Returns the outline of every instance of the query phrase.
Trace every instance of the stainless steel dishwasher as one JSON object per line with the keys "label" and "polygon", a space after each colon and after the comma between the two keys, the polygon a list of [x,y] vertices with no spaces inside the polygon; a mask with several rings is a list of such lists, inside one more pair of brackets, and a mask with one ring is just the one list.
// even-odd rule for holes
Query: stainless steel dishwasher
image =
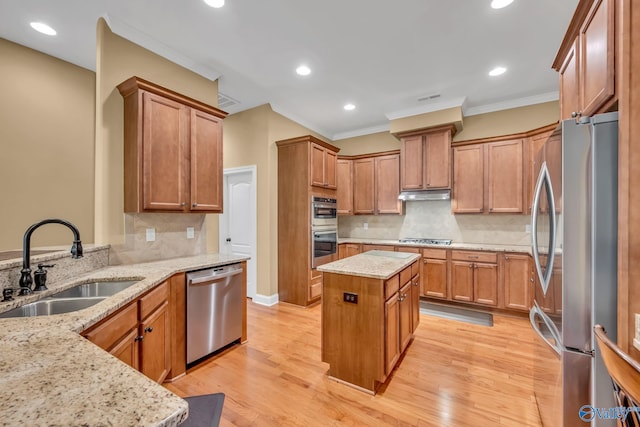
{"label": "stainless steel dishwasher", "polygon": [[242,332],[242,298],[243,292],[242,267],[239,263],[186,273],[187,299],[187,340],[187,364],[192,363],[241,338]]}

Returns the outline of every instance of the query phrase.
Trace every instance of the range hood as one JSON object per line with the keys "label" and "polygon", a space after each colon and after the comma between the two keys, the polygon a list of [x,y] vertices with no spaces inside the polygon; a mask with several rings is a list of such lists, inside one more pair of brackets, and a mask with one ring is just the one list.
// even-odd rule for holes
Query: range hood
{"label": "range hood", "polygon": [[432,190],[410,191],[404,191],[399,194],[398,199],[405,201],[413,201],[436,200],[450,200],[450,190],[445,189],[443,190]]}

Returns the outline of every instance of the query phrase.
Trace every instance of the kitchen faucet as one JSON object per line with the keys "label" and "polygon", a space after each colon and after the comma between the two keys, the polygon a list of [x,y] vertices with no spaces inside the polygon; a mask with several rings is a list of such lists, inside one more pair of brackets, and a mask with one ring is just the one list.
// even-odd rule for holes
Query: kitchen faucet
{"label": "kitchen faucet", "polygon": [[[52,223],[64,225],[73,231],[74,237],[74,241],[71,250],[72,258],[76,259],[83,257],[83,250],[78,229],[72,223],[59,219],[46,219],[30,226],[25,232],[23,240],[23,267],[21,271],[21,277],[19,281],[20,289],[19,295],[29,295],[32,291],[31,287],[33,282],[31,274],[30,261],[30,241],[32,233],[41,226]],[[42,273],[40,273],[38,282],[35,290],[38,291],[47,289],[45,285],[46,279],[46,270]],[[48,266],[39,266],[39,271]]]}

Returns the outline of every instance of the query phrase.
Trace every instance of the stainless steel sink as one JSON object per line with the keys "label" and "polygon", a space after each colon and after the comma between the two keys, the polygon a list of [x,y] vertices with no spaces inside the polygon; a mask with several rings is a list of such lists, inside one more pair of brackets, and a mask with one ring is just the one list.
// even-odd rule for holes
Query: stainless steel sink
{"label": "stainless steel sink", "polygon": [[89,283],[81,284],[63,291],[57,293],[50,296],[50,298],[56,299],[63,298],[75,298],[98,297],[106,297],[111,296],[133,285],[139,281],[135,280],[129,280],[127,281],[97,281]]}
{"label": "stainless steel sink", "polygon": [[0,314],[0,318],[30,317],[35,316],[51,315],[67,313],[87,308],[103,301],[107,297],[86,297],[84,298],[47,298],[31,303],[24,305]]}

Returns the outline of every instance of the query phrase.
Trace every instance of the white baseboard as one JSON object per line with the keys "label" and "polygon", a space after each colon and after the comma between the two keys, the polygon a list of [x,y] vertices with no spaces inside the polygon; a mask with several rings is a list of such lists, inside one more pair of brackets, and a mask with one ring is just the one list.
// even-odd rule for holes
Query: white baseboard
{"label": "white baseboard", "polygon": [[270,296],[262,295],[257,293],[253,299],[254,303],[266,306],[272,306],[278,303],[279,299],[278,294],[274,294]]}

